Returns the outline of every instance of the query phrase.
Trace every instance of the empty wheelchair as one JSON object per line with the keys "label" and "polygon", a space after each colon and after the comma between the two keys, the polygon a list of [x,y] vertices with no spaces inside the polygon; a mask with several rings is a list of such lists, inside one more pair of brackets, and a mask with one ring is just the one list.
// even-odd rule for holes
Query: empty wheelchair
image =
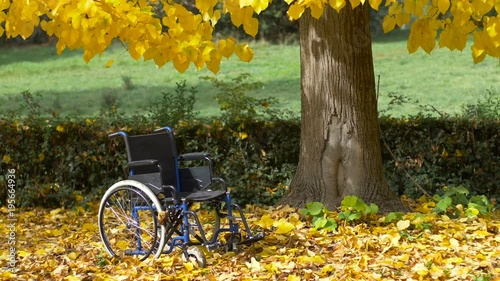
{"label": "empty wheelchair", "polygon": [[[111,133],[110,138],[121,136],[125,141],[127,152],[129,177],[111,186],[105,193],[101,201],[98,217],[100,235],[105,247],[111,256],[134,256],[143,261],[153,255],[156,259],[162,254],[168,254],[180,248],[184,259],[194,258],[201,267],[206,266],[205,254],[198,246],[203,246],[210,251],[220,248],[230,251],[237,251],[240,245],[253,243],[263,238],[265,233],[253,233],[248,224],[240,206],[232,202],[230,194],[223,179],[214,177],[212,161],[207,153],[199,152],[178,155],[173,132],[170,127],[164,127],[150,134],[129,136],[124,132]],[[207,210],[212,210],[214,214],[211,221],[202,222],[193,208],[200,204],[208,205]]]}

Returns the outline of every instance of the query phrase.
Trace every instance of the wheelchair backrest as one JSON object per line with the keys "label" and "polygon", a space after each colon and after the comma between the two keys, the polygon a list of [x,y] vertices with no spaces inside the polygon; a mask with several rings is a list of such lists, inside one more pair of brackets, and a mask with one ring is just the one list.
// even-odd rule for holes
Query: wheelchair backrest
{"label": "wheelchair backrest", "polygon": [[144,160],[157,160],[162,170],[162,177],[160,180],[159,176],[158,169],[153,167],[146,167],[134,168],[131,172],[131,178],[144,182],[144,181],[149,182],[159,188],[163,185],[170,185],[179,188],[177,161],[178,154],[176,149],[175,140],[172,132],[166,130],[150,134],[129,136],[125,138],[127,149],[128,162]]}

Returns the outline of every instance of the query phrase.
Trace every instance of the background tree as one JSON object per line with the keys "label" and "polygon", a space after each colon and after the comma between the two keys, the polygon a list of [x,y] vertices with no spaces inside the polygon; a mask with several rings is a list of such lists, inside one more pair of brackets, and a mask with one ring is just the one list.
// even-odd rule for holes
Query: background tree
{"label": "background tree", "polygon": [[[308,201],[323,201],[328,207],[337,206],[344,195],[356,195],[368,202],[375,202],[385,211],[404,207],[385,183],[382,171],[371,44],[368,7],[366,1],[354,0],[284,0],[290,5],[288,14],[291,19],[300,19],[301,70],[302,78],[302,118],[301,149],[298,169],[290,188],[292,193],[283,201],[298,206]],[[269,0],[199,0],[187,8],[176,1],[140,0],[133,1],[117,0],[81,0],[77,1],[61,0],[34,1],[0,0],[0,35],[28,37],[33,33],[34,27],[39,25],[49,34],[58,38],[57,51],[82,48],[87,62],[97,54],[101,54],[116,37],[123,42],[132,57],[138,59],[153,60],[159,67],[171,61],[178,71],[184,72],[192,62],[198,69],[206,67],[217,74],[222,57],[229,58],[234,52],[242,61],[250,61],[254,54],[247,44],[236,44],[236,39],[228,38],[213,42],[214,27],[223,13],[230,13],[231,23],[255,38],[258,31],[258,19],[254,16],[268,7]],[[410,18],[414,17],[407,48],[411,54],[420,48],[429,53],[436,48],[436,38],[440,47],[463,50],[469,37],[473,36],[472,54],[474,62],[480,62],[487,56],[500,57],[500,2],[493,0],[387,0],[388,14],[382,23],[385,32],[410,23]],[[377,11],[382,0],[369,0],[371,7]]]}

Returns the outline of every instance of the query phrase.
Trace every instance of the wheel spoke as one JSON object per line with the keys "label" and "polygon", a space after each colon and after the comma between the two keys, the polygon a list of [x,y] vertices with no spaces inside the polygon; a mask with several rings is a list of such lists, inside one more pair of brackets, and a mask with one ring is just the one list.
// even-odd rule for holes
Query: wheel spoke
{"label": "wheel spoke", "polygon": [[145,259],[158,248],[158,230],[156,211],[150,199],[143,193],[137,189],[130,187],[125,187],[117,189],[105,198],[104,208],[100,209],[100,220],[101,236],[106,247],[111,254],[116,256],[131,255],[138,256],[141,260]]}

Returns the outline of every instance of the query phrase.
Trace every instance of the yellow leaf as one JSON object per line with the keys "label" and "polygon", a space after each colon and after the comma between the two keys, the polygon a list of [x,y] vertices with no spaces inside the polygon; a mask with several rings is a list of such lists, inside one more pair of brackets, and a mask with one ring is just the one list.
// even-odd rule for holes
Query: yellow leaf
{"label": "yellow leaf", "polygon": [[322,15],[324,10],[324,7],[321,1],[310,6],[311,14],[315,19],[319,19]]}
{"label": "yellow leaf", "polygon": [[219,72],[220,68],[220,58],[214,59],[212,58],[206,62],[207,67],[212,73],[217,74]]}
{"label": "yellow leaf", "polygon": [[395,17],[388,15],[386,15],[383,20],[382,26],[385,34],[391,31],[395,28],[396,24],[396,20]]}
{"label": "yellow leaf", "polygon": [[98,226],[95,224],[90,223],[86,223],[82,225],[82,229],[84,229],[88,231],[94,231],[98,229]]}
{"label": "yellow leaf", "polygon": [[126,241],[122,240],[121,240],[116,243],[116,247],[121,250],[125,250],[129,248],[128,245],[128,243]]}
{"label": "yellow leaf", "polygon": [[483,238],[487,236],[488,236],[492,235],[488,232],[484,230],[478,230],[473,233],[475,237]]}
{"label": "yellow leaf", "polygon": [[247,267],[252,271],[250,272],[258,272],[262,271],[262,267],[260,263],[254,258],[256,257],[251,257],[251,261],[245,263]]}
{"label": "yellow leaf", "polygon": [[360,5],[361,3],[361,1],[359,0],[350,0],[350,1],[352,8],[354,8]]}
{"label": "yellow leaf", "polygon": [[252,17],[253,18],[251,18],[244,22],[243,27],[245,32],[249,35],[253,37],[254,37],[257,35],[258,31],[259,23],[257,19]]}
{"label": "yellow leaf", "polygon": [[46,156],[42,153],[41,152],[38,156],[39,161],[43,161],[45,157]]}
{"label": "yellow leaf", "polygon": [[64,127],[62,125],[58,125],[56,128],[56,131],[61,132],[65,131],[64,130]]}
{"label": "yellow leaf", "polygon": [[380,5],[382,1],[383,0],[369,0],[370,5],[374,10],[378,11]]}
{"label": "yellow leaf", "polygon": [[433,264],[429,270],[429,272],[432,278],[434,279],[438,279],[444,275],[444,271],[440,268],[436,266]]}
{"label": "yellow leaf", "polygon": [[235,46],[235,40],[232,38],[230,38],[226,40],[220,40],[218,44],[219,52],[220,50],[221,55],[227,58],[228,58],[233,54]]}
{"label": "yellow leaf", "polygon": [[454,238],[450,238],[449,243],[450,241],[450,246],[456,251],[458,251],[460,247],[460,245],[458,240]]}
{"label": "yellow leaf", "polygon": [[269,3],[269,0],[240,0],[240,8],[247,6],[251,6],[258,15],[262,10],[264,10],[268,7]]}
{"label": "yellow leaf", "polygon": [[288,281],[301,281],[301,278],[299,276],[292,274],[293,275],[288,275],[287,280]]}
{"label": "yellow leaf", "polygon": [[11,160],[11,159],[10,155],[4,155],[3,158],[3,162],[7,164],[9,164]]}
{"label": "yellow leaf", "polygon": [[410,220],[401,220],[397,222],[397,227],[399,231],[401,231],[407,229],[410,225]]}
{"label": "yellow leaf", "polygon": [[395,18],[396,22],[397,25],[401,27],[405,25],[405,24],[409,24],[410,20],[411,19],[410,14],[406,13],[398,13]]}
{"label": "yellow leaf", "polygon": [[270,216],[266,214],[267,215],[263,215],[259,221],[255,223],[259,226],[265,229],[268,229],[272,227],[274,223],[274,221]]}
{"label": "yellow leaf", "polygon": [[435,45],[435,37],[437,33],[437,26],[435,21],[428,19],[417,19],[412,25],[410,30],[410,34],[408,39],[407,48],[410,53],[414,53],[416,51],[421,47],[425,52],[430,53],[434,49]]}
{"label": "yellow leaf", "polygon": [[447,158],[449,154],[446,149],[443,149],[442,156],[443,158]]}
{"label": "yellow leaf", "polygon": [[181,54],[177,54],[176,57],[175,55],[173,61],[175,69],[181,73],[184,73],[189,67],[190,62],[185,55]]}
{"label": "yellow leaf", "polygon": [[105,67],[108,68],[112,66],[114,62],[114,59],[109,60],[106,64]]}
{"label": "yellow leaf", "polygon": [[438,2],[438,9],[441,14],[445,14],[450,6],[450,0],[437,0]]}
{"label": "yellow leaf", "polygon": [[426,276],[429,272],[428,268],[422,263],[417,263],[412,267],[412,271],[417,273],[418,275],[422,277]]}
{"label": "yellow leaf", "polygon": [[183,262],[184,267],[189,271],[191,271],[195,268],[194,267],[193,263],[189,262],[185,262],[184,264]]}
{"label": "yellow leaf", "polygon": [[263,251],[259,253],[260,255],[261,256],[265,258],[266,257],[273,256],[277,254],[275,245],[270,247],[265,247],[261,250]]}
{"label": "yellow leaf", "polygon": [[246,139],[248,136],[246,132],[240,132],[239,134],[239,138],[242,140]]}
{"label": "yellow leaf", "polygon": [[248,45],[249,44],[242,44],[244,45],[240,45],[236,46],[235,52],[236,54],[240,59],[241,60],[245,62],[248,62],[252,60],[254,54],[252,50]]}
{"label": "yellow leaf", "polygon": [[345,6],[346,2],[345,0],[329,0],[329,2],[330,6],[338,12]]}
{"label": "yellow leaf", "polygon": [[22,250],[20,250],[19,252],[18,250],[18,254],[17,252],[18,256],[25,258],[23,257],[27,257],[31,255],[30,253]]}
{"label": "yellow leaf", "polygon": [[72,252],[70,253],[66,256],[72,260],[76,260],[77,258],[77,254],[74,252]]}
{"label": "yellow leaf", "polygon": [[40,249],[38,249],[34,254],[38,256],[46,255],[47,254],[45,250],[42,248]]}
{"label": "yellow leaf", "polygon": [[295,227],[294,225],[288,222],[284,219],[280,219],[279,221],[275,221],[273,224],[273,226],[277,228],[276,233],[279,234],[284,234],[288,233],[294,229]]}
{"label": "yellow leaf", "polygon": [[320,274],[321,277],[328,277],[335,268],[334,267],[332,264],[326,264],[326,265],[322,267]]}
{"label": "yellow leaf", "polygon": [[290,6],[287,12],[288,15],[290,20],[296,20],[300,18],[304,11],[304,6],[300,5],[295,2],[295,3]]}

